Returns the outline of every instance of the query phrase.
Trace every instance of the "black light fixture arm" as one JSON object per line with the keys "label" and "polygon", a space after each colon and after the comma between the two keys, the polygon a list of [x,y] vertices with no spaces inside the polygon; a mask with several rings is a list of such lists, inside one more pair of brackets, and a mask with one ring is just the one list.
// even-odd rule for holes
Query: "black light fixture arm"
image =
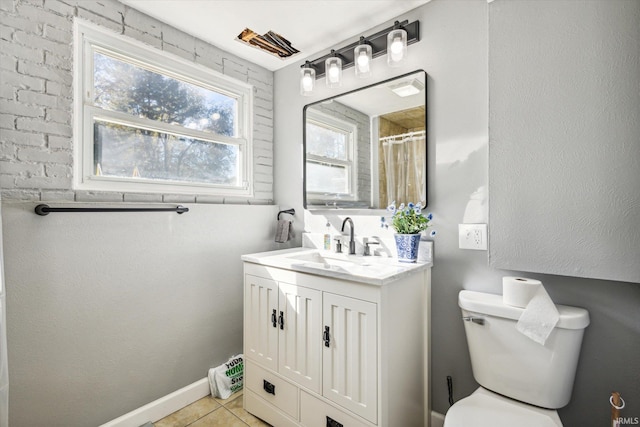
{"label": "black light fixture arm", "polygon": [[394,25],[369,36],[361,36],[358,41],[350,44],[339,49],[332,49],[330,53],[311,61],[307,61],[300,68],[311,67],[316,70],[316,79],[325,76],[325,63],[326,59],[336,56],[340,56],[343,61],[343,69],[354,66],[355,59],[354,56],[354,48],[360,44],[366,43],[372,47],[372,57],[375,58],[387,53],[387,36],[391,31],[401,28],[407,32],[407,45],[420,41],[420,36],[419,21],[410,22],[406,21],[396,21]]}

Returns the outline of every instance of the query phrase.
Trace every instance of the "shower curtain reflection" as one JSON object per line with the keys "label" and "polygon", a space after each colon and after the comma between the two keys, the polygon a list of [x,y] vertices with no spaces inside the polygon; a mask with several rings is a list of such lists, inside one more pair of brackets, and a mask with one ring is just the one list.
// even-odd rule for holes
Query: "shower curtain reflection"
{"label": "shower curtain reflection", "polygon": [[426,131],[418,131],[380,138],[380,156],[382,165],[381,169],[380,198],[380,206],[386,206],[395,200],[397,203],[424,202],[426,198],[425,176],[426,172]]}

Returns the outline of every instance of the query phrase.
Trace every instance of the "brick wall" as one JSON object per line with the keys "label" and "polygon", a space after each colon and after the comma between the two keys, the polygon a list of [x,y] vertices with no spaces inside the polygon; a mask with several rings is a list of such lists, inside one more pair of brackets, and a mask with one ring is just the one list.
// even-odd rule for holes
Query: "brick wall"
{"label": "brick wall", "polygon": [[[115,0],[0,0],[0,187],[4,200],[64,201],[246,203],[271,204],[273,197],[273,73],[259,66],[239,58],[152,18]],[[77,191],[73,191],[73,48],[73,17],[78,17],[160,49],[202,65],[254,86],[253,146],[254,156],[253,162],[255,197],[251,200],[228,197]]]}

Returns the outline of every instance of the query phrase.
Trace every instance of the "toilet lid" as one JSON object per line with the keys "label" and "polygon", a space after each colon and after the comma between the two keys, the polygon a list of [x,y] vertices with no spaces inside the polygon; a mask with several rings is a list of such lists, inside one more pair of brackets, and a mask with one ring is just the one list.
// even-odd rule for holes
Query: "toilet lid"
{"label": "toilet lid", "polygon": [[468,397],[457,402],[448,411],[445,418],[444,427],[466,427],[470,426],[479,427],[562,427],[561,421],[556,411],[536,407],[504,397],[481,387]]}

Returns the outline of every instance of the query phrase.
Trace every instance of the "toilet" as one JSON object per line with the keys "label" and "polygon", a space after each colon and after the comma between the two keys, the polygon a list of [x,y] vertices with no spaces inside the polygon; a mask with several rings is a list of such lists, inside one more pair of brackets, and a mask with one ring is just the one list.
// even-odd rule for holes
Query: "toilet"
{"label": "toilet", "polygon": [[567,405],[571,396],[584,330],[589,325],[589,314],[584,308],[556,305],[560,315],[558,323],[543,346],[530,339],[516,330],[516,324],[524,309],[504,304],[500,295],[463,290],[459,294],[459,305],[461,309],[474,377],[480,386],[475,392],[455,403],[447,412],[443,427],[561,427],[562,423],[556,410]]}

